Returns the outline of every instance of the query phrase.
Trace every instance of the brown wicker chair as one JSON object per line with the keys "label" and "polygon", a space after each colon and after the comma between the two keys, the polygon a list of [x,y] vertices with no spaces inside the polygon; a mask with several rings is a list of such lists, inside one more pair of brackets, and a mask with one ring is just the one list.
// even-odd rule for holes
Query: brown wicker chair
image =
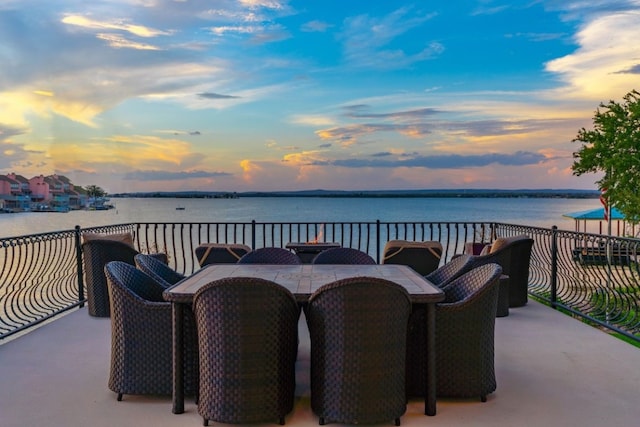
{"label": "brown wicker chair", "polygon": [[251,251],[250,247],[244,244],[224,243],[205,243],[198,246],[195,250],[195,254],[199,264],[201,267],[213,263],[236,263],[242,256]]}
{"label": "brown wicker chair", "polygon": [[[426,319],[426,309],[424,305],[414,304],[410,318],[407,342],[407,367],[406,384],[408,396],[424,396],[425,390],[425,360],[427,352],[425,337]],[[425,277],[431,282],[431,283],[443,289],[455,279],[473,268],[473,259],[471,255],[464,254],[454,258]]]}
{"label": "brown wicker chair", "polygon": [[267,247],[254,250],[246,254],[239,259],[237,263],[244,264],[301,264],[300,258],[295,254],[286,249],[277,247]]}
{"label": "brown wicker chair", "polygon": [[496,239],[486,252],[473,258],[473,265],[476,267],[489,263],[496,263],[501,266],[504,274],[509,276],[508,285],[508,295],[509,307],[518,307],[526,305],[528,301],[528,282],[531,253],[534,240],[525,235],[520,235],[507,238],[500,238]]}
{"label": "brown wicker chair", "polygon": [[496,383],[494,365],[494,333],[500,278],[503,269],[497,264],[486,264],[472,270],[457,278],[445,288],[445,300],[441,303],[436,304],[436,334],[437,396],[442,397],[451,397],[462,398],[479,397],[484,403],[487,395],[496,390]]}
{"label": "brown wicker chair", "polygon": [[284,418],[293,408],[295,388],[295,365],[297,353],[299,308],[294,297],[289,291],[277,284],[263,279],[238,277],[219,280],[204,286],[194,295],[194,309],[198,330],[200,358],[200,385],[198,411],[203,418],[205,427],[209,420],[225,423],[246,423],[279,420],[280,424],[284,424]]}
{"label": "brown wicker chair", "polygon": [[134,259],[136,267],[151,277],[159,283],[165,288],[167,288],[175,284],[179,281],[185,278],[185,275],[177,272],[154,256],[147,254],[135,254]]}
{"label": "brown wicker chair", "polygon": [[[134,266],[134,256],[139,253],[133,246],[133,237],[132,233],[108,234],[83,233],[83,242],[81,246],[83,254],[83,266],[89,315],[99,317],[110,317],[109,299],[104,271],[105,265],[111,261],[122,261]],[[163,262],[167,263],[167,256],[163,253],[151,254]]]}
{"label": "brown wicker chair", "polygon": [[337,247],[324,250],[314,257],[311,264],[376,264],[376,261],[369,255],[365,252],[354,248],[342,247]]}
{"label": "brown wicker chair", "polygon": [[336,281],[321,287],[311,296],[306,311],[311,343],[311,406],[321,425],[327,422],[354,423],[375,423],[394,419],[399,426],[400,418],[406,411],[405,384],[406,337],[408,319],[411,309],[411,302],[405,289],[394,283],[383,279],[366,277],[356,277]]}
{"label": "brown wicker chair", "polygon": [[134,256],[139,252],[129,245],[120,241],[104,240],[89,240],[82,243],[83,261],[87,298],[87,302],[89,315],[99,317],[109,317],[110,311],[109,298],[104,270],[105,265],[111,261],[122,261],[134,266]]}
{"label": "brown wicker chair", "polygon": [[418,241],[396,240],[390,240],[385,245],[383,252],[383,264],[399,264],[408,265],[421,275],[426,275],[438,268],[443,250],[441,243],[437,241]]}
{"label": "brown wicker chair", "polygon": [[[171,304],[163,301],[162,294],[165,288],[141,271],[125,262],[119,261],[111,261],[104,268],[112,310],[111,321],[112,330],[111,363],[108,385],[109,389],[117,393],[120,401],[123,394],[147,394],[172,395],[172,313]],[[194,394],[197,386],[196,337],[195,328],[187,328],[185,335],[185,393]]]}

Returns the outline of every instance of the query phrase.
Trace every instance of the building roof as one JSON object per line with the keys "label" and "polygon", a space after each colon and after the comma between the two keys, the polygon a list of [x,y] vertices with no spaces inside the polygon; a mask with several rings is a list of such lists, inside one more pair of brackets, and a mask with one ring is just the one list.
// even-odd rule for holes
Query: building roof
{"label": "building roof", "polygon": [[[562,216],[572,218],[576,220],[604,220],[604,208],[595,209],[582,211],[565,214]],[[624,220],[625,216],[616,208],[611,208],[611,220]]]}

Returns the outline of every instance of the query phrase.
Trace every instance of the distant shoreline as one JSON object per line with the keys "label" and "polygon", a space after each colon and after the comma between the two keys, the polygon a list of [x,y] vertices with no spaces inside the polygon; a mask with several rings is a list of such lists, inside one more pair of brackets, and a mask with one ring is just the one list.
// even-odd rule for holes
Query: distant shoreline
{"label": "distant shoreline", "polygon": [[247,192],[184,191],[180,192],[144,192],[111,194],[110,197],[131,198],[224,198],[233,199],[241,197],[302,197],[347,198],[561,198],[584,199],[598,198],[600,193],[596,190],[574,190],[570,189],[554,190],[547,189],[537,190],[499,190],[495,189],[477,190],[451,189],[453,190],[383,190],[349,191],[315,190],[293,191]]}

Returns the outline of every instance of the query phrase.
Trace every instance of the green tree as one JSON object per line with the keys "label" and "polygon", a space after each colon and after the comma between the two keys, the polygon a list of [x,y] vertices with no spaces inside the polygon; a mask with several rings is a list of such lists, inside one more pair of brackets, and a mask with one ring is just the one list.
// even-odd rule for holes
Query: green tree
{"label": "green tree", "polygon": [[89,185],[84,188],[87,193],[88,197],[103,197],[107,194],[106,193],[101,187],[94,185]]}
{"label": "green tree", "polygon": [[610,206],[615,207],[625,215],[627,221],[637,223],[640,219],[640,92],[633,90],[623,97],[624,102],[620,103],[611,100],[607,104],[601,103],[596,111],[593,121],[593,130],[582,128],[573,142],[579,142],[583,144],[578,151],[573,153],[574,162],[572,166],[573,174],[579,176],[586,173],[603,173],[603,177],[595,182],[601,190],[605,189],[608,202]]}

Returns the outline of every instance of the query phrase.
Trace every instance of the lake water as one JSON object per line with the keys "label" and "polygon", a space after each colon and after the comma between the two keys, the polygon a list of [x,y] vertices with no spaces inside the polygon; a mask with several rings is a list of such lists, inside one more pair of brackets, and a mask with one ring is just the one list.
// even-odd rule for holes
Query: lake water
{"label": "lake water", "polygon": [[[491,198],[318,198],[296,197],[242,197],[238,199],[183,199],[161,198],[115,198],[110,201],[117,208],[106,211],[74,211],[66,213],[28,213],[0,214],[0,237],[10,237],[45,232],[71,229],[78,225],[88,227],[133,222],[249,222],[253,220],[260,222],[365,222],[377,220],[399,222],[469,222],[492,221],[550,228],[555,225],[562,229],[574,230],[574,220],[562,216],[563,214],[601,207],[597,199]],[[185,210],[175,210],[179,206]]]}

